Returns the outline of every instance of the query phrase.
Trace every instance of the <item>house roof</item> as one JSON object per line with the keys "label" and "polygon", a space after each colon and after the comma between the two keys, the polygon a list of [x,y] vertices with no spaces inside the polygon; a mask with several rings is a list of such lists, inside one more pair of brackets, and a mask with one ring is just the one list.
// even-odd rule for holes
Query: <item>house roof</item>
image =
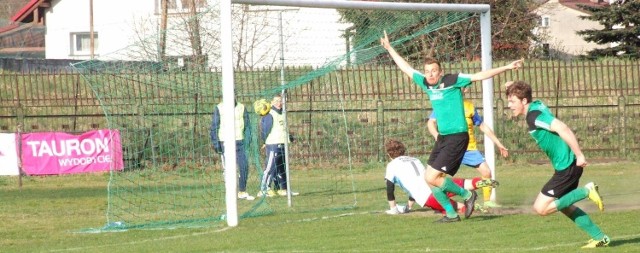
{"label": "house roof", "polygon": [[7,25],[0,27],[0,58],[5,57],[16,57],[39,58],[44,58],[44,37],[45,31],[43,17],[44,8],[50,7],[50,0],[29,0],[27,4],[22,7],[16,14],[11,17]]}
{"label": "house roof", "polygon": [[19,25],[18,23],[14,23],[10,24],[6,25],[8,26],[0,27],[0,34],[4,32],[12,30],[20,26]]}
{"label": "house roof", "polygon": [[595,3],[590,0],[559,0],[558,2],[563,5],[567,7],[581,12],[588,13],[590,13],[589,12],[579,7],[578,5],[582,5],[596,7],[604,7],[609,5],[608,1],[606,0],[602,1],[604,0],[597,1],[597,3]]}
{"label": "house roof", "polygon": [[32,13],[32,11],[38,7],[44,0],[30,0],[27,4],[20,9],[10,20],[14,22],[19,22]]}
{"label": "house roof", "polygon": [[[29,0],[27,4],[22,7],[18,12],[11,17],[8,24],[4,26],[0,27],[0,35],[4,33],[9,32],[21,26],[36,23],[40,25],[43,25],[42,21],[40,16],[44,15],[41,9],[40,10],[37,8],[45,8],[50,7],[50,0]],[[34,13],[38,11],[40,13]]]}

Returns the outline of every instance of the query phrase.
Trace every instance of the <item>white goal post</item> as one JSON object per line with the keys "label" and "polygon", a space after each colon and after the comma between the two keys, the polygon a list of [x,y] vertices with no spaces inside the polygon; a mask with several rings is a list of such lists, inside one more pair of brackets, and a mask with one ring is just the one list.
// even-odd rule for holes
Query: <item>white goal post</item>
{"label": "white goal post", "polygon": [[[443,4],[421,3],[402,3],[336,0],[220,0],[221,45],[223,100],[223,109],[229,111],[233,111],[234,105],[234,83],[232,58],[231,3],[238,4],[282,6],[297,7],[322,8],[355,9],[411,11],[424,11],[441,12],[446,11],[479,13],[481,29],[481,52],[482,70],[492,69],[491,42],[491,29],[490,6],[486,4]],[[227,213],[226,218],[228,226],[238,226],[238,219],[236,189],[237,176],[236,172],[235,145],[235,127],[228,124],[226,129],[222,129],[227,133],[224,140],[225,159],[224,163],[225,173],[226,201]],[[494,125],[493,110],[493,79],[482,80],[483,96],[484,122],[492,129]],[[493,177],[495,177],[495,150],[493,142],[485,135],[484,144],[486,160],[491,169]],[[234,123],[234,114],[228,113],[223,120]],[[495,190],[490,199],[495,200]]]}

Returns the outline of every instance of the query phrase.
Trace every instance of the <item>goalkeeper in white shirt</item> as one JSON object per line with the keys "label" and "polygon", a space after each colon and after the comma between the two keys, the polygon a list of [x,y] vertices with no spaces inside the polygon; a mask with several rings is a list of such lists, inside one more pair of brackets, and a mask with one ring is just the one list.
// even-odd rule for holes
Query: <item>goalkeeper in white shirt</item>
{"label": "goalkeeper in white shirt", "polygon": [[[405,213],[411,210],[413,204],[416,203],[422,207],[427,207],[440,212],[445,213],[444,209],[433,196],[430,188],[424,179],[425,167],[419,159],[405,155],[406,151],[404,144],[396,140],[390,140],[385,143],[385,148],[387,153],[392,160],[386,167],[386,171],[385,175],[387,198],[390,209],[385,212],[388,214],[396,214]],[[468,190],[473,190],[485,187],[498,187],[498,182],[491,179],[482,179],[478,177],[471,179],[453,178],[455,184]],[[402,205],[397,205],[395,198],[395,185],[397,185],[409,195],[409,199],[406,206]],[[464,204],[458,203],[450,199],[454,194],[448,193],[452,206],[458,207],[458,211],[463,212],[460,208],[464,208]]]}

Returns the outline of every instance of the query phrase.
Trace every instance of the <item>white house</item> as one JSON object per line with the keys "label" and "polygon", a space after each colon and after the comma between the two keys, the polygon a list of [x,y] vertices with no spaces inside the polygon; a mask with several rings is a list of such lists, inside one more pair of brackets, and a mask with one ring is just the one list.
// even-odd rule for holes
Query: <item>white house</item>
{"label": "white house", "polygon": [[[164,58],[181,65],[193,60],[195,55],[204,55],[208,67],[219,67],[220,23],[218,17],[219,11],[214,0],[196,0],[197,16],[192,15],[188,0],[169,0],[164,39],[161,31],[163,16],[159,0],[51,0],[50,7],[45,8],[46,21],[45,54],[47,59],[110,60],[132,60],[157,61],[161,59],[162,45],[164,40]],[[279,66],[283,61],[286,66],[298,65],[317,66],[345,54],[346,50],[345,41],[341,34],[351,25],[339,23],[340,15],[333,9],[288,8],[269,6],[247,6],[233,5],[233,25],[234,63],[240,67],[250,67]],[[195,31],[191,23],[197,17],[199,28]]]}
{"label": "white house", "polygon": [[583,20],[578,16],[587,16],[590,14],[582,10],[578,5],[603,6],[607,6],[608,2],[600,0],[548,0],[533,11],[541,17],[539,25],[533,32],[543,38],[543,47],[558,53],[563,53],[569,56],[575,56],[584,54],[592,49],[605,47],[605,46],[585,41],[585,40],[575,32],[588,29],[602,29],[603,27],[598,22],[587,20]]}
{"label": "white house", "polygon": [[[51,6],[45,10],[47,31],[45,38],[45,54],[47,59],[72,59],[87,60],[92,58],[97,59],[104,59],[109,55],[130,45],[136,36],[133,26],[135,21],[141,19],[146,19],[150,20],[154,18],[154,5],[149,5],[149,1],[103,0],[51,0]],[[92,1],[94,6],[89,6]],[[93,36],[93,46],[91,41]]]}

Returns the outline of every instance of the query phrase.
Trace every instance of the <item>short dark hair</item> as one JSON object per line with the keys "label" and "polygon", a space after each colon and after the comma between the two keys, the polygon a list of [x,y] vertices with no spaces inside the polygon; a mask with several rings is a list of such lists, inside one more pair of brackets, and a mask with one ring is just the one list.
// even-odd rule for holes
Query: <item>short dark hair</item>
{"label": "short dark hair", "polygon": [[405,155],[406,149],[404,145],[404,144],[399,141],[393,139],[389,139],[385,144],[385,147],[386,151],[390,156],[393,159],[397,157]]}
{"label": "short dark hair", "polygon": [[271,105],[272,104],[274,103],[276,99],[280,99],[278,100],[282,101],[282,95],[279,93],[276,94],[275,93],[271,101]]}
{"label": "short dark hair", "polygon": [[507,87],[506,93],[506,97],[515,96],[520,99],[522,99],[526,98],[528,102],[532,102],[532,91],[531,86],[527,83],[523,81],[516,81]]}
{"label": "short dark hair", "polygon": [[441,64],[440,63],[436,58],[430,57],[426,57],[424,61],[424,65],[435,64],[437,64],[439,69],[442,70]]}

